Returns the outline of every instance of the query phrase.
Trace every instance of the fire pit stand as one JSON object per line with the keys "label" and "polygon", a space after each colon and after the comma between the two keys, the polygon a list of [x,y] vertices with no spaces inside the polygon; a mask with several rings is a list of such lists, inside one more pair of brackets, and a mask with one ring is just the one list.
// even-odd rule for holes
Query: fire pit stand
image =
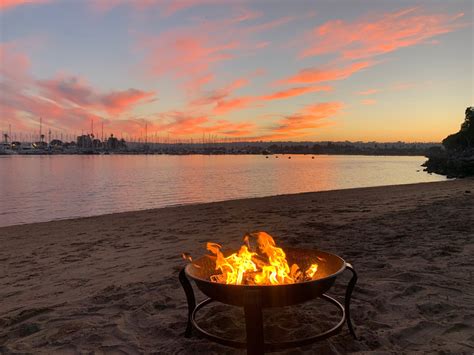
{"label": "fire pit stand", "polygon": [[[347,263],[336,255],[319,251],[312,251],[328,263],[327,270],[337,270],[323,278],[306,282],[274,286],[256,286],[228,285],[207,281],[203,275],[213,270],[206,258],[198,259],[194,264],[190,264],[179,273],[179,279],[186,295],[188,306],[188,318],[185,337],[190,338],[194,329],[200,335],[220,344],[237,348],[246,348],[248,354],[262,354],[266,351],[270,352],[307,345],[330,337],[340,332],[346,322],[352,336],[357,340],[350,318],[350,299],[357,280],[357,275],[351,264]],[[262,309],[268,307],[290,306],[308,301],[316,298],[320,298],[332,304],[338,309],[340,316],[339,322],[329,330],[306,338],[282,342],[266,343],[264,339]],[[211,333],[200,327],[196,320],[196,316],[199,310],[215,301],[244,308],[246,331],[246,342],[228,339]],[[344,305],[332,297],[325,294],[335,281],[337,275],[347,269],[353,273],[346,290]],[[196,305],[195,295],[189,279],[193,279],[200,290],[209,297],[200,303]],[[300,249],[293,249],[288,252],[289,256],[296,254],[296,256],[307,255],[308,251]]]}

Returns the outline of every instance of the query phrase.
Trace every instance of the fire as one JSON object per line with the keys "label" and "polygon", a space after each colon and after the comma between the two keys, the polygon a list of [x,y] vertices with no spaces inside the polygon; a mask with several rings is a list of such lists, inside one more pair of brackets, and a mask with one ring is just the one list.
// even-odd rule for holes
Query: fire
{"label": "fire", "polygon": [[268,234],[264,232],[259,232],[249,235],[256,238],[258,248],[258,252],[251,251],[249,238],[248,234],[244,239],[244,243],[237,252],[225,257],[221,250],[221,245],[212,242],[207,243],[207,250],[216,256],[216,270],[221,272],[211,276],[211,281],[228,284],[243,285],[275,285],[288,284],[310,280],[314,278],[318,268],[318,264],[314,263],[306,270],[302,272],[297,264],[293,264],[290,268],[286,259],[286,255],[282,248],[277,247],[273,238]]}

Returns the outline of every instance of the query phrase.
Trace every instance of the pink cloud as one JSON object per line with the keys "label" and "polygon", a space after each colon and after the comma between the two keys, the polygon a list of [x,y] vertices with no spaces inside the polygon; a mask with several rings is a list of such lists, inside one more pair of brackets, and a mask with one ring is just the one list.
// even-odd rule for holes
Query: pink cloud
{"label": "pink cloud", "polygon": [[281,81],[285,83],[298,84],[302,84],[323,82],[327,82],[345,79],[354,74],[375,64],[375,63],[371,61],[355,62],[343,68],[317,68],[315,67],[303,69],[296,74],[286,79]]}
{"label": "pink cloud", "polygon": [[91,111],[77,106],[64,106],[49,98],[45,98],[36,94],[17,90],[3,83],[2,92],[0,96],[0,110],[3,115],[4,111],[9,116],[2,116],[5,121],[12,125],[14,129],[36,128],[38,124],[39,118],[42,117],[44,125],[58,129],[76,130],[85,127],[89,127],[89,123],[91,119],[97,120],[101,117]]}
{"label": "pink cloud", "polygon": [[148,91],[148,92],[136,89],[131,88],[123,91],[113,91],[109,93],[101,95],[100,102],[108,113],[113,115],[120,114],[129,110],[138,103],[142,103],[147,100],[147,101],[151,100],[155,98],[155,92]]}
{"label": "pink cloud", "polygon": [[0,3],[0,10],[5,10],[13,8],[18,6],[32,4],[38,4],[47,3],[51,1],[52,0],[1,0]]}
{"label": "pink cloud", "polygon": [[18,51],[14,43],[0,43],[0,76],[5,80],[9,80],[16,84],[16,86],[24,84],[30,80],[29,70],[30,68],[30,60],[25,54]]}
{"label": "pink cloud", "polygon": [[[29,85],[14,88],[15,79],[11,75],[7,78],[2,75],[0,105],[1,116],[16,129],[31,129],[38,126],[39,117],[43,117],[43,126],[61,130],[73,131],[77,133],[82,130],[89,131],[91,120],[95,121],[97,126],[101,122],[106,122],[106,131],[118,133],[125,132],[130,135],[143,134],[144,125],[143,120],[133,118],[129,111],[136,105],[151,100],[155,97],[154,93],[135,89],[131,89],[119,91],[101,92],[90,85],[85,79],[73,76],[59,75],[54,78],[45,80],[37,80],[30,76]],[[153,119],[149,124],[149,131],[167,132],[181,137],[205,134],[211,134],[227,137],[248,136],[255,133],[255,124],[248,122],[233,122],[226,120],[217,120],[205,114],[196,114],[187,109],[183,112],[170,112],[154,115]],[[229,93],[247,84],[249,79],[241,78],[233,81],[225,89]],[[2,46],[2,58],[12,56]],[[226,105],[222,101],[219,109]]]}
{"label": "pink cloud", "polygon": [[83,79],[74,76],[70,77],[61,76],[54,79],[46,80],[39,80],[37,84],[41,91],[46,97],[50,97],[57,102],[65,104],[72,103],[79,106],[97,111],[106,111],[108,114],[119,115],[132,109],[136,104],[141,103],[154,98],[156,94],[155,92],[148,92],[132,88],[120,91],[113,91],[106,93],[101,93],[94,89]]}
{"label": "pink cloud", "polygon": [[69,129],[76,130],[84,126],[88,127],[90,119],[97,120],[111,116],[128,115],[135,106],[153,100],[156,94],[150,91],[145,91],[132,88],[125,90],[117,90],[106,92],[102,92],[89,85],[85,79],[72,76],[59,75],[52,79],[38,80],[29,72],[30,62],[26,55],[17,51],[14,43],[0,43],[0,62],[4,65],[0,65],[0,87],[2,94],[0,98],[0,110],[2,119],[20,129],[35,127],[40,116],[45,124],[56,129]]}
{"label": "pink cloud", "polygon": [[[250,55],[267,47],[271,43],[254,35],[277,27],[294,20],[294,18],[286,17],[257,23],[253,21],[263,15],[259,12],[245,9],[237,11],[233,10],[230,16],[211,20],[195,21],[191,25],[178,27],[151,37],[142,37],[139,41],[140,48],[145,50],[144,67],[147,73],[161,77],[166,75],[183,83],[186,88],[196,91],[202,90],[203,85],[203,78],[215,77],[214,69],[224,61],[229,61],[243,56]],[[204,81],[204,85],[210,83],[210,81]]]}
{"label": "pink cloud", "polygon": [[[145,121],[141,118],[134,117],[131,111],[135,106],[154,100],[156,95],[154,92],[135,89],[104,91],[97,90],[83,78],[61,74],[51,79],[37,80],[29,72],[29,60],[23,54],[16,52],[13,44],[0,44],[0,58],[3,63],[11,63],[13,67],[1,68],[0,94],[0,113],[2,118],[17,130],[37,130],[39,118],[43,118],[44,127],[78,133],[83,130],[88,133],[92,120],[98,126],[100,122],[106,123],[106,132],[114,132],[118,135],[125,131],[128,135],[143,135]],[[182,137],[205,134],[211,134],[223,137],[240,137],[255,134],[255,124],[250,122],[233,122],[221,119],[216,119],[204,113],[195,113],[192,109],[186,108],[183,112],[171,111],[150,115],[149,132],[163,132]],[[248,84],[248,78],[238,78],[224,88],[224,94],[218,100],[225,100],[226,95]],[[15,61],[23,65],[14,67]]]}
{"label": "pink cloud", "polygon": [[157,76],[163,76],[168,75],[175,79],[181,80],[188,89],[199,91],[202,85],[209,83],[214,76],[211,69],[216,64],[234,57],[234,53],[240,46],[239,41],[225,41],[213,39],[205,33],[199,32],[192,33],[185,31],[172,31],[161,34],[159,37],[149,39],[144,42],[145,46],[148,50],[145,61],[145,67],[150,74]]}
{"label": "pink cloud", "polygon": [[37,84],[46,97],[51,97],[55,98],[55,101],[75,104],[81,106],[90,106],[94,105],[97,99],[93,89],[86,83],[84,79],[77,77],[67,77],[62,75],[55,78],[46,80],[38,80]]}
{"label": "pink cloud", "polygon": [[409,8],[400,11],[373,15],[369,18],[359,20],[352,22],[347,22],[343,20],[333,20],[315,28],[309,36],[310,46],[303,50],[301,54],[303,57],[314,56],[331,53],[337,53],[346,59],[355,59],[368,58],[394,51],[400,48],[407,47],[426,42],[430,38],[457,30],[463,26],[458,20],[463,14],[450,15],[444,14],[423,14],[419,8]]}

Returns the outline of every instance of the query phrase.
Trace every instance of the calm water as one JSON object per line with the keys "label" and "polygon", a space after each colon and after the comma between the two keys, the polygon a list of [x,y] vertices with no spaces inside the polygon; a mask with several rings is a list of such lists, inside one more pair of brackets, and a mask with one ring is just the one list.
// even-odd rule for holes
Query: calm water
{"label": "calm water", "polygon": [[144,209],[183,204],[302,192],[446,180],[443,176],[430,175],[422,171],[421,164],[425,161],[424,157],[319,156],[301,155],[270,157],[245,155],[239,156],[130,156],[113,155],[109,156],[0,156],[0,226]]}

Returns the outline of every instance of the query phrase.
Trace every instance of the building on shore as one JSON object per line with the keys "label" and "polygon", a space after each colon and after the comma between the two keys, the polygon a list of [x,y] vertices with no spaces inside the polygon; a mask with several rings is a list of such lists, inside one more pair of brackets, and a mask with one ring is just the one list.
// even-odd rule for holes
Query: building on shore
{"label": "building on shore", "polygon": [[111,134],[111,136],[107,139],[107,143],[106,145],[108,150],[115,150],[126,149],[127,147],[125,140],[123,138],[119,140],[119,139],[113,136],[113,134]]}
{"label": "building on shore", "polygon": [[80,148],[85,148],[89,149],[93,147],[93,138],[91,135],[87,134],[88,135],[82,135],[77,137],[77,147]]}

